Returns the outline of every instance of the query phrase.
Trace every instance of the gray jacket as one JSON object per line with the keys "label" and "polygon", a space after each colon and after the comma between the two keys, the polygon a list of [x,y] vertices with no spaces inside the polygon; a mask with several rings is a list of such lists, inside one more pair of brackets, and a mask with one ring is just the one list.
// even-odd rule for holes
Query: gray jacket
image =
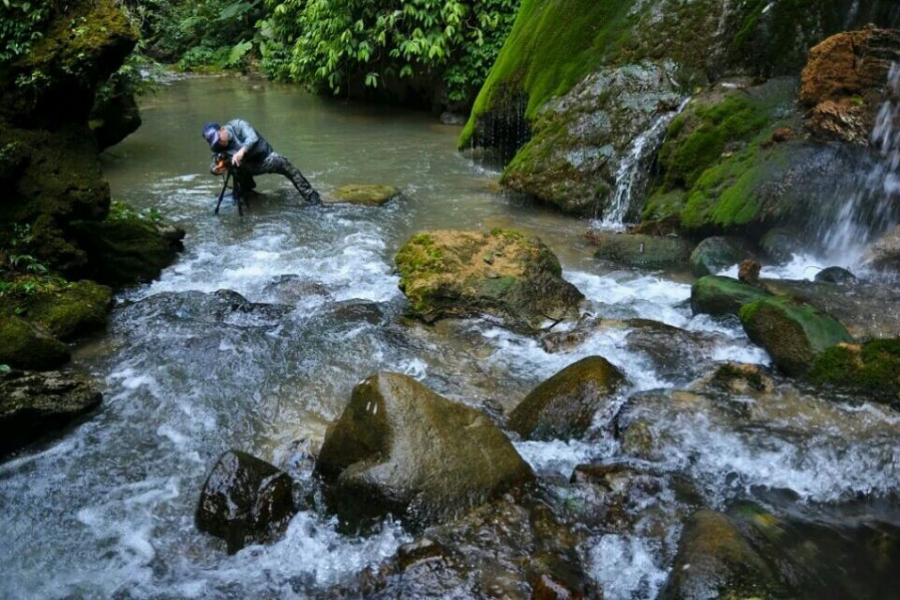
{"label": "gray jacket", "polygon": [[242,148],[247,147],[245,159],[254,162],[260,162],[273,152],[272,148],[268,143],[250,124],[243,120],[239,119],[235,119],[228,122],[224,127],[228,131],[229,137],[229,142],[227,148],[220,151],[230,156],[234,155]]}

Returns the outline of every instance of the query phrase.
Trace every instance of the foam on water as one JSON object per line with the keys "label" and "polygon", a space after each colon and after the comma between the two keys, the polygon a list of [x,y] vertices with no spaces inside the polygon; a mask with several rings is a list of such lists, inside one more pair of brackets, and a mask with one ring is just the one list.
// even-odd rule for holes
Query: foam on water
{"label": "foam on water", "polygon": [[601,585],[604,592],[604,598],[611,600],[651,600],[657,597],[668,577],[668,571],[659,541],[632,535],[602,535],[588,553],[588,561],[590,572]]}

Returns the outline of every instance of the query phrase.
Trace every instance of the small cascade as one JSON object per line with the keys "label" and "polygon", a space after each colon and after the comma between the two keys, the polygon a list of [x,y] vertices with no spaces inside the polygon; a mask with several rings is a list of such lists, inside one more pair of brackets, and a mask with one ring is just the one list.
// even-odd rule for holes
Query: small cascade
{"label": "small cascade", "polygon": [[646,181],[646,168],[648,160],[658,149],[669,123],[684,109],[691,98],[686,98],[676,110],[664,113],[656,117],[649,128],[633,140],[616,174],[615,194],[600,217],[595,220],[593,226],[598,229],[617,231],[623,230],[625,226],[625,219],[631,208],[634,196]]}
{"label": "small cascade", "polygon": [[867,244],[897,224],[899,217],[895,203],[900,193],[900,96],[900,65],[894,63],[889,72],[887,87],[887,98],[878,113],[871,137],[871,148],[877,152],[877,160],[870,170],[860,175],[854,192],[841,207],[822,238],[826,256],[848,266],[858,265]]}

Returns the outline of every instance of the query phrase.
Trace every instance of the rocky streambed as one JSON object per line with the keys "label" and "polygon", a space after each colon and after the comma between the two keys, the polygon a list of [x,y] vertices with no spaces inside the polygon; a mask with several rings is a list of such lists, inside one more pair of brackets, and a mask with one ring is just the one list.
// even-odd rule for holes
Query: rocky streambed
{"label": "rocky streambed", "polygon": [[[391,110],[323,104],[291,88],[267,83],[251,94],[239,79],[193,79],[175,83],[146,102],[143,128],[103,159],[113,193],[139,208],[156,207],[186,230],[185,251],[156,281],[119,291],[105,331],[75,338],[69,370],[91,381],[105,398],[89,419],[29,446],[0,465],[0,589],[11,598],[484,597],[532,598],[887,597],[897,585],[899,420],[889,388],[874,394],[865,377],[833,380],[832,362],[865,373],[888,371],[892,349],[851,344],[826,357],[826,345],[891,336],[893,287],[880,283],[851,304],[841,299],[874,283],[793,283],[767,258],[760,281],[739,282],[733,261],[702,260],[714,277],[697,281],[690,273],[689,246],[676,264],[629,261],[648,247],[618,247],[600,257],[578,221],[491,192],[496,173],[483,171],[452,152],[457,130]],[[227,98],[230,108],[258,126],[326,192],[363,180],[395,184],[403,194],[382,206],[335,205],[301,209],[283,182],[261,180],[262,195],[243,219],[230,210],[211,216],[218,181],[208,179],[194,124],[206,121],[209,96]],[[765,342],[772,328],[796,334],[787,350]],[[294,137],[278,135],[300,116],[305,126]]]}

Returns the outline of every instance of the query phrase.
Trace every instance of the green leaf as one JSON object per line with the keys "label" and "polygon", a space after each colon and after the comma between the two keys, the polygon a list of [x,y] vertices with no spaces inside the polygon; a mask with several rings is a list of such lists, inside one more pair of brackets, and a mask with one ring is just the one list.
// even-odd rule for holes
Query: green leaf
{"label": "green leaf", "polygon": [[253,46],[252,41],[245,41],[237,44],[231,48],[228,58],[227,63],[228,66],[234,66],[238,64],[250,50]]}

